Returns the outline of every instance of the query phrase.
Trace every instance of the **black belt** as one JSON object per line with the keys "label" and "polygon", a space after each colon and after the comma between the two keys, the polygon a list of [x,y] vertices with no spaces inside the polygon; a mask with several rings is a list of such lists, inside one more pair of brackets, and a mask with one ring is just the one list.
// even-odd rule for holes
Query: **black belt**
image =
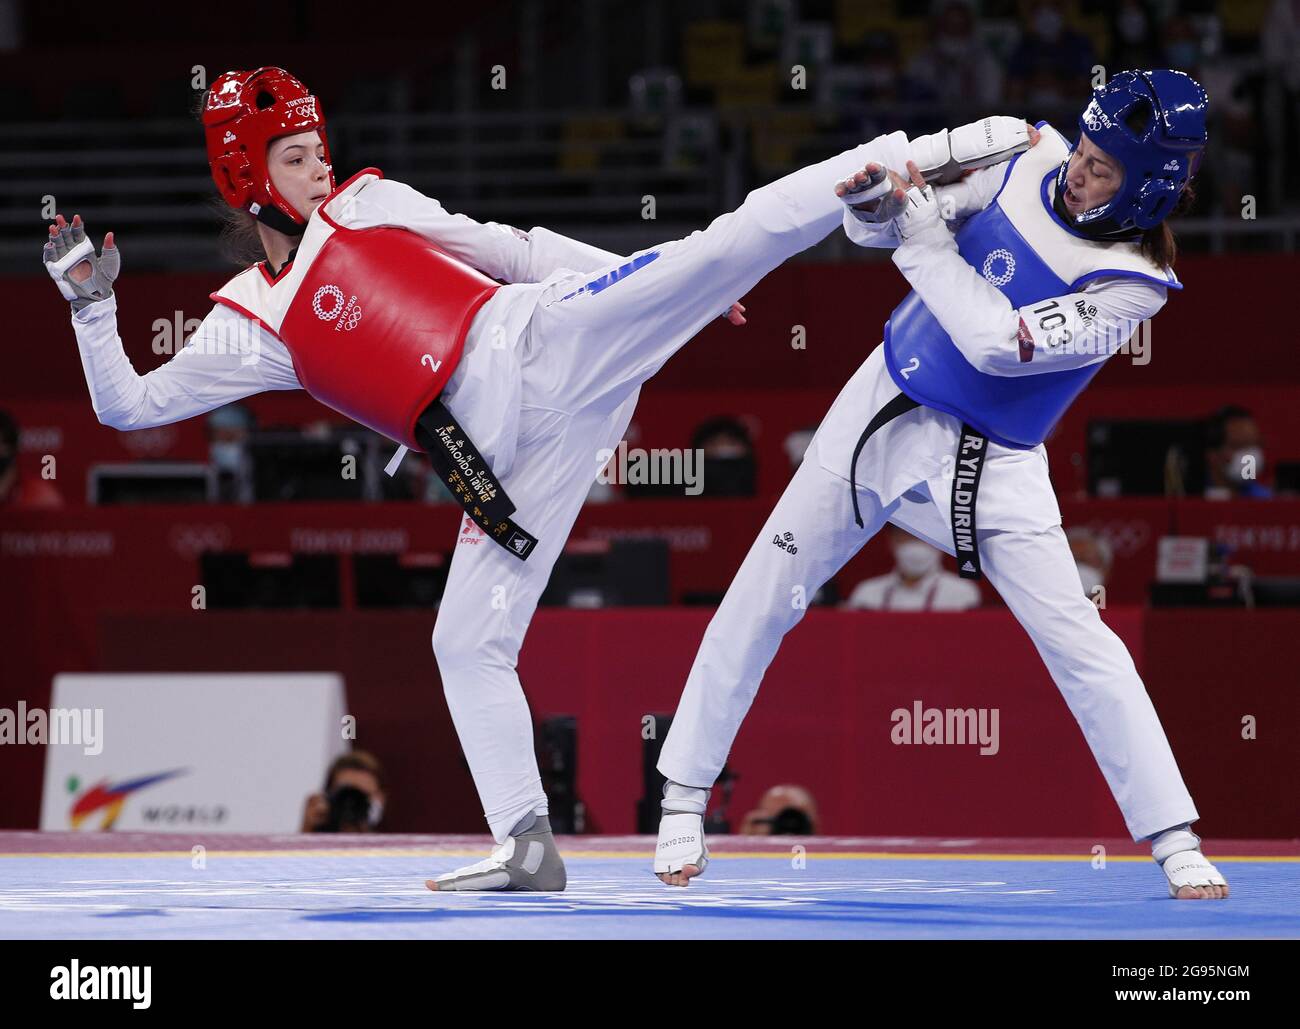
{"label": "black belt", "polygon": [[435,399],[418,418],[415,430],[415,438],[425,450],[433,468],[469,517],[492,539],[515,557],[525,561],[535,548],[538,540],[511,519],[516,508],[476,447],[451,413],[440,400]]}
{"label": "black belt", "polygon": [[981,576],[979,551],[976,533],[976,503],[979,484],[987,451],[988,440],[982,433],[963,422],[953,479],[951,513],[954,549],[957,557],[959,576],[977,581]]}
{"label": "black belt", "polygon": [[[979,483],[987,450],[987,437],[963,422],[954,472],[951,502],[951,512],[954,550],[957,556],[959,576],[969,579],[980,579],[980,563],[976,531],[976,503]],[[922,405],[901,392],[879,410],[867,425],[856,444],[851,461],[849,481],[855,520],[858,527],[864,527],[856,491],[856,465],[867,440],[881,427],[900,415]]]}
{"label": "black belt", "polygon": [[856,492],[856,467],[859,456],[867,441],[878,429],[896,417],[919,406],[918,402],[901,392],[876,413],[862,433],[855,447],[851,461],[849,479],[855,520],[858,527],[864,527]]}

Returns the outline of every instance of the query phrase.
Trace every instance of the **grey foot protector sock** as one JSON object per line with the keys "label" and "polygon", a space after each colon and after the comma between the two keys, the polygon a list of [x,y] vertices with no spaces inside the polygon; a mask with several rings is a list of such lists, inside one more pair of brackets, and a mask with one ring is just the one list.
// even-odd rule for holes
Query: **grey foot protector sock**
{"label": "grey foot protector sock", "polygon": [[553,836],[548,816],[529,812],[508,834],[515,840],[514,852],[503,866],[489,871],[472,871],[438,883],[441,891],[486,891],[491,890],[545,892],[563,892],[567,884],[567,874]]}

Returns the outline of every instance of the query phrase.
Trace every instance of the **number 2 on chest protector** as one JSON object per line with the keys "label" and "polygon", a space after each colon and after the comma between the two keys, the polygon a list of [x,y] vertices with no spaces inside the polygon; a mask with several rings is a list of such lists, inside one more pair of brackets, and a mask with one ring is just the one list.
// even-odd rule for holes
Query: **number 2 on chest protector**
{"label": "number 2 on chest protector", "polygon": [[420,362],[422,365],[426,364],[430,367],[432,371],[436,373],[439,369],[441,365],[441,360],[434,360],[432,355],[426,353],[422,357]]}
{"label": "number 2 on chest protector", "polygon": [[906,379],[910,379],[910,373],[919,369],[920,365],[919,358],[914,356],[910,361],[908,365],[903,366],[900,370],[900,374]]}

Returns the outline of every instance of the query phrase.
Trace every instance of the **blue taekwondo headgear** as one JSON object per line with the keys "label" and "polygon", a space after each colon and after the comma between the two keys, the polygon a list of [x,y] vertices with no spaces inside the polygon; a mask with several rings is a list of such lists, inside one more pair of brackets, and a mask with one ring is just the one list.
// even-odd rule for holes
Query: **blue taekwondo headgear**
{"label": "blue taekwondo headgear", "polygon": [[[1184,72],[1167,69],[1121,72],[1095,92],[1079,118],[1080,132],[1120,163],[1125,175],[1118,191],[1107,203],[1083,212],[1074,219],[1076,227],[1085,232],[1090,225],[1114,231],[1145,230],[1158,224],[1169,215],[1186,183],[1195,172],[1207,141],[1206,120],[1208,97],[1203,87]],[[1057,196],[1064,192],[1068,157],[1057,176]]]}

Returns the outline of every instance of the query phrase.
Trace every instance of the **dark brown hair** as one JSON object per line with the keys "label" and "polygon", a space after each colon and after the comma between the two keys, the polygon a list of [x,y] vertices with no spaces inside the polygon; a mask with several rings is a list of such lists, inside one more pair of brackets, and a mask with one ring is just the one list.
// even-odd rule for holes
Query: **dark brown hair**
{"label": "dark brown hair", "polygon": [[331,788],[337,773],[345,769],[365,771],[373,775],[382,790],[384,783],[384,775],[378,759],[368,752],[363,750],[353,750],[338,756],[331,765],[327,774],[326,789]]}
{"label": "dark brown hair", "polygon": [[211,200],[211,207],[221,223],[219,242],[221,252],[224,257],[240,267],[247,267],[266,259],[267,255],[257,228],[257,219],[247,211],[232,208],[220,198]]}
{"label": "dark brown hair", "polygon": [[[210,200],[210,207],[221,223],[219,244],[222,255],[242,269],[266,259],[267,255],[259,233],[257,220],[249,211],[232,208],[218,195]],[[195,118],[200,121],[210,89],[200,93],[192,111]]]}
{"label": "dark brown hair", "polygon": [[1196,198],[1193,184],[1189,181],[1183,190],[1169,216],[1160,223],[1144,232],[1140,240],[1141,254],[1161,268],[1174,266],[1177,255],[1177,243],[1173,232],[1168,223],[1170,218],[1184,213],[1191,208]]}

